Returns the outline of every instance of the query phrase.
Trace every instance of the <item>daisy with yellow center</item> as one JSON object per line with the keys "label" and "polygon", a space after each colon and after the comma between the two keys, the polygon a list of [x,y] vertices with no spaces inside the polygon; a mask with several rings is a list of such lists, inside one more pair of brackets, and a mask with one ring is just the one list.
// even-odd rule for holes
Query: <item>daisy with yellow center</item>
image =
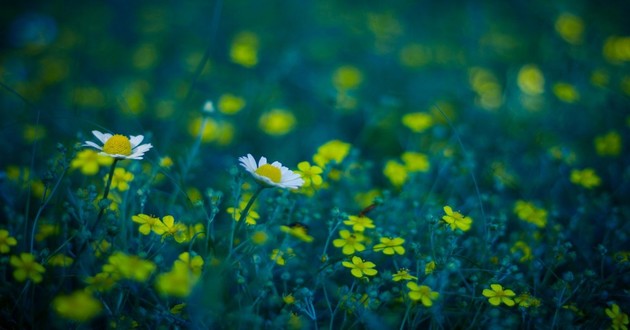
{"label": "daisy with yellow center", "polygon": [[104,133],[94,130],[92,132],[97,139],[102,143],[102,146],[87,140],[83,146],[88,146],[100,150],[100,155],[108,156],[117,159],[143,159],[143,154],[152,148],[151,143],[145,144],[140,144],[144,139],[143,135],[125,137],[127,136],[117,134],[113,135],[109,133]]}
{"label": "daisy with yellow center", "polygon": [[246,156],[240,157],[239,160],[242,166],[260,183],[266,186],[292,189],[296,189],[303,185],[304,181],[300,176],[300,175],[290,170],[279,162],[276,161],[270,164],[268,163],[266,157],[261,157],[257,164],[254,157],[250,154]]}

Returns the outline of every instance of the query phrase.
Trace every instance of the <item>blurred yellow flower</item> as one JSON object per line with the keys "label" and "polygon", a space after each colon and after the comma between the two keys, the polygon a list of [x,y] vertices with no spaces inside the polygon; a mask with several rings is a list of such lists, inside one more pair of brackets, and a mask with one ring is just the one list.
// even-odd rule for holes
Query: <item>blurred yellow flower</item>
{"label": "blurred yellow flower", "polygon": [[433,301],[437,300],[439,297],[439,293],[432,291],[430,287],[423,285],[419,286],[416,282],[408,282],[407,286],[410,290],[408,294],[409,298],[415,301],[419,301],[426,307],[430,307],[433,305]]}
{"label": "blurred yellow flower", "polygon": [[600,185],[601,183],[601,179],[592,168],[586,168],[581,170],[575,169],[572,170],[570,176],[570,181],[575,184],[583,187],[587,189],[591,189]]}
{"label": "blurred yellow flower", "polygon": [[[239,221],[241,217],[242,213],[242,212],[245,208],[247,203],[245,202],[240,202],[239,204],[239,208],[229,207],[226,209],[227,213],[231,215],[234,221]],[[255,211],[253,207],[251,207],[247,214],[247,215],[245,220],[247,225],[255,225],[260,217],[260,216],[257,211]]]}
{"label": "blurred yellow flower", "polygon": [[223,113],[228,115],[232,115],[237,113],[241,111],[246,105],[246,101],[242,98],[229,93],[227,94],[223,94],[219,99],[218,103],[218,107],[219,111]]}
{"label": "blurred yellow flower", "polygon": [[117,281],[111,273],[102,272],[95,275],[85,278],[85,283],[88,285],[85,290],[92,291],[104,292],[110,290],[116,285]]}
{"label": "blurred yellow flower", "polygon": [[520,252],[521,256],[519,260],[520,262],[524,262],[533,260],[532,252],[531,249],[527,243],[523,241],[518,241],[510,248],[510,252],[514,254]]}
{"label": "blurred yellow flower", "polygon": [[281,136],[286,134],[292,131],[296,124],[296,119],[292,112],[282,109],[274,109],[268,112],[263,113],[259,119],[259,126],[263,132],[269,135],[276,136]]}
{"label": "blurred yellow flower", "polygon": [[309,243],[313,242],[314,238],[308,234],[308,227],[305,225],[297,222],[289,225],[283,225],[279,227],[281,231],[286,233],[303,241]]}
{"label": "blurred yellow flower", "polygon": [[629,319],[628,314],[624,313],[617,304],[613,304],[610,307],[605,309],[606,315],[610,318],[612,323],[611,325],[612,329],[617,330],[628,330]]}
{"label": "blurred yellow flower", "polygon": [[630,36],[610,36],[605,40],[603,48],[603,54],[606,59],[611,63],[615,64],[619,64],[630,61]]}
{"label": "blurred yellow flower", "polygon": [[252,32],[244,31],[237,34],[233,39],[230,50],[230,57],[231,61],[244,67],[249,68],[256,66],[258,64],[259,40],[258,36]]}
{"label": "blurred yellow flower", "polygon": [[10,247],[13,246],[17,245],[17,241],[14,237],[10,236],[10,234],[7,230],[1,229],[0,232],[0,253],[6,254],[10,251]]}
{"label": "blurred yellow flower", "polygon": [[542,71],[536,65],[530,64],[524,66],[519,70],[517,79],[517,83],[521,91],[526,94],[531,95],[539,95],[544,92],[544,88],[545,80]]}
{"label": "blurred yellow flower", "polygon": [[598,136],[594,139],[595,149],[598,155],[603,156],[616,156],[620,155],[622,147],[622,139],[620,134],[616,131],[611,131],[604,135]]}
{"label": "blurred yellow flower", "polygon": [[408,113],[402,116],[401,120],[404,126],[405,126],[415,133],[420,133],[433,126],[434,122],[433,116],[431,114],[424,112],[415,112],[413,113]]}
{"label": "blurred yellow flower", "polygon": [[573,85],[563,82],[559,82],[554,84],[552,89],[555,96],[561,101],[568,103],[575,103],[580,99],[580,95]]}
{"label": "blurred yellow flower", "polygon": [[273,248],[272,252],[270,256],[270,259],[276,262],[277,265],[284,266],[286,263],[286,259],[291,258],[295,256],[295,254],[292,248],[287,248],[286,250],[274,249]]}
{"label": "blurred yellow flower", "polygon": [[335,87],[339,90],[345,90],[357,88],[363,80],[363,76],[360,70],[353,66],[349,65],[345,65],[336,69],[333,75],[333,83]]}
{"label": "blurred yellow flower", "polygon": [[52,302],[53,308],[58,315],[66,319],[77,322],[86,322],[92,319],[101,313],[102,309],[102,305],[100,301],[92,296],[92,294],[84,290],[79,290],[67,295],[60,295],[54,298]]}
{"label": "blurred yellow flower", "polygon": [[328,164],[332,162],[339,164],[343,161],[348,154],[350,150],[351,144],[338,140],[331,140],[318,147],[317,152],[313,157],[313,161],[321,168],[323,168]]}
{"label": "blurred yellow flower", "polygon": [[134,255],[128,255],[119,251],[112,254],[108,259],[108,263],[102,266],[103,272],[109,273],[113,276],[111,277],[131,280],[139,282],[146,282],[157,266],[151,261],[142,259],[141,257]]}
{"label": "blurred yellow flower", "polygon": [[425,271],[424,269],[425,275],[427,275],[431,274],[435,271],[436,265],[435,261],[429,261],[425,266]]}
{"label": "blurred yellow flower", "polygon": [[583,35],[584,27],[583,21],[580,17],[567,13],[563,13],[559,15],[555,22],[555,29],[558,34],[567,42],[573,44],[581,44]]}
{"label": "blurred yellow flower", "polygon": [[533,224],[540,228],[544,228],[547,223],[547,212],[545,209],[536,207],[532,202],[521,200],[515,202],[513,210],[517,217],[522,220]]}
{"label": "blurred yellow flower", "polygon": [[408,178],[408,172],[405,166],[394,160],[389,160],[385,165],[384,170],[383,168],[383,173],[395,187],[400,187],[405,184]]}
{"label": "blurred yellow flower", "polygon": [[23,282],[29,279],[36,283],[41,282],[43,278],[42,274],[45,272],[45,268],[39,263],[35,261],[35,256],[30,253],[22,253],[18,256],[14,255],[10,257],[10,263],[14,268],[13,277],[19,282]]}
{"label": "blurred yellow flower", "polygon": [[[118,167],[114,171],[113,178],[111,184],[111,189],[117,189],[122,192],[129,190],[129,184],[134,178],[134,174],[125,170],[126,169]],[[104,179],[105,182],[107,182],[109,178],[109,174],[107,174]]]}
{"label": "blurred yellow flower", "polygon": [[74,259],[66,255],[62,254],[55,254],[48,259],[47,264],[52,266],[67,267],[73,264]]}
{"label": "blurred yellow flower", "polygon": [[70,166],[71,169],[75,169],[79,168],[82,174],[87,175],[93,175],[97,174],[101,166],[110,166],[114,160],[112,157],[108,157],[103,155],[99,155],[95,150],[89,149],[85,149],[78,152],[73,160],[71,161]]}
{"label": "blurred yellow flower", "polygon": [[26,142],[28,143],[32,143],[38,141],[42,139],[46,136],[46,130],[44,126],[40,125],[25,125],[23,133],[23,137]]}
{"label": "blurred yellow flower", "polygon": [[405,168],[408,172],[425,172],[429,171],[430,167],[430,163],[427,155],[422,153],[412,152],[403,152],[401,158],[403,161]]}

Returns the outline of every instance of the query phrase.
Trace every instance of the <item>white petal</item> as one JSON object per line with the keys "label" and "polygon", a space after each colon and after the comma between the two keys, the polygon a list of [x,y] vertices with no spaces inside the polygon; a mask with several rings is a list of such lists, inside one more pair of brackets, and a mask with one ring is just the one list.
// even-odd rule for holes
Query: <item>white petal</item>
{"label": "white petal", "polygon": [[102,147],[91,141],[86,141],[84,145],[83,143],[83,146],[87,146],[95,148],[99,150],[102,150]]}
{"label": "white petal", "polygon": [[264,157],[261,157],[258,163],[258,167],[260,167],[265,164],[267,164],[267,160],[266,157],[262,156]]}
{"label": "white petal", "polygon": [[148,143],[150,144],[144,144],[136,147],[132,150],[134,154],[137,153],[144,153],[151,149],[153,147],[152,144]]}
{"label": "white petal", "polygon": [[277,161],[274,161],[271,165],[280,169],[284,168],[283,167],[281,163]]}
{"label": "white petal", "polygon": [[134,148],[140,144],[143,140],[144,139],[143,135],[139,135],[137,136],[130,136],[130,141],[132,148]]}
{"label": "white petal", "polygon": [[112,134],[106,133],[101,133],[100,131],[94,130],[92,132],[97,138],[100,141],[104,144],[112,137]]}

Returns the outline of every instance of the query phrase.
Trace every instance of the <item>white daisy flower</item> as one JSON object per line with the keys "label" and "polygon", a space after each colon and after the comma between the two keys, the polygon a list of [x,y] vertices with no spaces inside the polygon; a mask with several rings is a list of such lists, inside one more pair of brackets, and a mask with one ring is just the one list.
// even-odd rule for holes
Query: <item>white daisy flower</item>
{"label": "white daisy flower", "polygon": [[100,150],[99,154],[102,155],[112,157],[118,159],[143,159],[143,154],[153,147],[150,143],[140,145],[144,138],[142,135],[125,137],[127,136],[117,134],[113,135],[108,133],[102,133],[95,130],[91,132],[95,135],[94,136],[103,144],[101,146],[91,141],[87,141],[82,146],[88,146]]}
{"label": "white daisy flower", "polygon": [[290,170],[279,162],[276,161],[270,164],[267,163],[267,159],[265,157],[261,157],[258,163],[250,153],[246,156],[240,157],[239,160],[242,166],[253,175],[256,180],[261,183],[269,186],[273,186],[281,188],[297,189],[304,184],[304,181],[300,175]]}

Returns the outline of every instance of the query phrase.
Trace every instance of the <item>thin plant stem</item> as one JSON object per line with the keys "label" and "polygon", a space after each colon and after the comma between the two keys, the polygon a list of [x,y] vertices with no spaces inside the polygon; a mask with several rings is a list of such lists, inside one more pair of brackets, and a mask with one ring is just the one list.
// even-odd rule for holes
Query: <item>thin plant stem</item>
{"label": "thin plant stem", "polygon": [[245,207],[241,213],[237,223],[235,226],[233,224],[233,230],[230,239],[230,245],[229,249],[231,255],[233,251],[233,245],[235,236],[237,235],[240,229],[245,221],[248,214],[255,201],[260,194],[260,193],[267,187],[263,185],[259,185],[257,189],[249,200]]}
{"label": "thin plant stem", "polygon": [[[118,159],[114,158],[114,160],[111,166],[109,174],[107,183],[101,200],[106,200],[108,197],[112,182],[114,173]],[[90,230],[92,233],[102,218],[104,214],[106,208],[105,206],[101,206],[96,220],[92,226],[91,226]]]}

